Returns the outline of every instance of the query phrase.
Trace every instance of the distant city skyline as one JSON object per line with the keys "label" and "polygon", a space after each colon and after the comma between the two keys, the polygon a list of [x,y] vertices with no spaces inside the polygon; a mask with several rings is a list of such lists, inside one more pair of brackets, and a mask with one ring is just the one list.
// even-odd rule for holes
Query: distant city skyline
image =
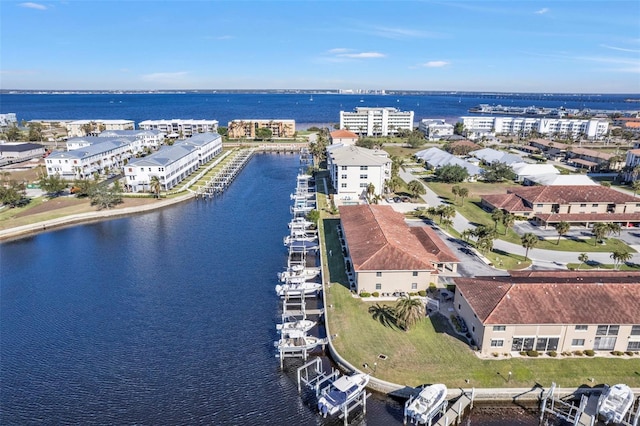
{"label": "distant city skyline", "polygon": [[339,89],[585,93],[640,93],[640,2],[633,0],[611,1],[418,1],[125,1],[56,1],[32,2],[0,0],[0,89],[10,90],[164,90],[221,89]]}

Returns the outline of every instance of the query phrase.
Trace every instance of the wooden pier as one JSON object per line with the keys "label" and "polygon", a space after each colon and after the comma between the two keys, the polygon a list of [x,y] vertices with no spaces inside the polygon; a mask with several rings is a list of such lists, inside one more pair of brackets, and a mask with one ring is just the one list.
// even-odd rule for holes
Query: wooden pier
{"label": "wooden pier", "polygon": [[203,186],[194,191],[197,198],[209,198],[221,194],[226,189],[248,162],[255,152],[255,149],[245,149],[238,151],[232,159],[228,162]]}

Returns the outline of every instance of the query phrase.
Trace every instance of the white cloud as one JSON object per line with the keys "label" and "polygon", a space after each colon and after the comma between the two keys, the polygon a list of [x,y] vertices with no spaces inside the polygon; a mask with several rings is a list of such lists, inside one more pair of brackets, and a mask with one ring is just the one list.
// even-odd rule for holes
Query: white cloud
{"label": "white cloud", "polygon": [[423,66],[429,68],[437,68],[444,67],[450,64],[449,62],[445,61],[430,61],[425,63],[424,62]]}
{"label": "white cloud", "polygon": [[335,54],[346,53],[350,51],[350,49],[344,48],[333,48],[335,49],[331,49],[327,52],[330,54]]}
{"label": "white cloud", "polygon": [[612,46],[607,45],[603,44],[600,44],[600,46],[605,48],[618,51],[636,53],[640,53],[640,49],[633,49],[623,48]]}
{"label": "white cloud", "polygon": [[386,57],[386,55],[378,52],[360,52],[358,53],[344,53],[338,54],[338,56],[348,58],[362,59],[375,58],[381,58]]}
{"label": "white cloud", "polygon": [[187,71],[182,71],[178,72],[162,72],[146,74],[141,76],[141,79],[144,81],[158,83],[176,83],[185,81],[185,77],[189,74]]}
{"label": "white cloud", "polygon": [[44,5],[36,3],[30,2],[26,2],[24,3],[20,3],[19,6],[26,8],[32,9],[43,10],[47,10],[47,7]]}
{"label": "white cloud", "polygon": [[549,8],[543,8],[535,12],[535,14],[539,14],[540,15],[545,14],[549,12]]}

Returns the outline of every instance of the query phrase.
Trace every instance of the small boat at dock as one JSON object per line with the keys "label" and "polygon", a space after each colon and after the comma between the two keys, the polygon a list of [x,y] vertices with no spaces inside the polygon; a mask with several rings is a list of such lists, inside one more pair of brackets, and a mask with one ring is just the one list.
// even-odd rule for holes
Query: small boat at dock
{"label": "small boat at dock", "polygon": [[276,285],[275,289],[278,296],[283,297],[287,295],[292,296],[312,295],[318,293],[322,288],[322,284],[318,283],[310,282],[306,281],[301,283],[287,283],[280,285]]}
{"label": "small boat at dock", "polygon": [[301,320],[293,321],[288,321],[275,325],[278,332],[284,336],[291,337],[300,337],[305,336],[308,331],[316,325],[316,322],[306,319]]}
{"label": "small boat at dock", "polygon": [[434,411],[438,410],[446,398],[447,392],[447,387],[443,384],[433,384],[422,389],[416,398],[410,402],[406,410],[406,415],[416,422],[426,424],[433,416]]}
{"label": "small boat at dock", "polygon": [[347,406],[358,397],[365,388],[369,381],[370,375],[362,373],[357,373],[349,376],[343,376],[338,379],[329,385],[329,387],[322,391],[322,394],[318,401],[318,409],[323,416],[333,415],[339,412],[341,408]]}
{"label": "small boat at dock", "polygon": [[312,267],[311,268],[305,267],[301,265],[294,265],[286,270],[277,274],[278,277],[281,282],[285,282],[295,280],[307,281],[312,279],[316,277],[320,274],[320,269]]}
{"label": "small boat at dock", "polygon": [[281,352],[295,352],[303,350],[311,350],[315,348],[320,344],[325,342],[321,339],[313,336],[302,336],[298,337],[284,338],[274,342],[274,346]]}
{"label": "small boat at dock", "polygon": [[634,395],[630,387],[624,384],[617,384],[608,388],[603,395],[603,398],[599,410],[599,414],[600,416],[606,424],[613,423],[618,423],[622,422],[625,416],[632,405],[634,400]]}

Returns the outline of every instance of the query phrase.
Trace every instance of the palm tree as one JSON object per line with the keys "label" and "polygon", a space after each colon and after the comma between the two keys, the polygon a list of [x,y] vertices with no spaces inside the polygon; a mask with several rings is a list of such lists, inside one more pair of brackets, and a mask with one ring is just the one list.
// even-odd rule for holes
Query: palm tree
{"label": "palm tree", "polygon": [[614,261],[614,266],[617,271],[623,263],[625,263],[631,259],[633,255],[625,250],[617,250],[613,252],[610,256]]}
{"label": "palm tree", "polygon": [[578,260],[580,261],[580,264],[577,269],[580,269],[581,266],[589,260],[587,253],[582,253],[578,256]]}
{"label": "palm tree", "polygon": [[565,221],[561,221],[555,225],[555,228],[558,234],[557,246],[559,244],[560,239],[563,235],[567,234],[570,229],[570,225],[569,223]]}
{"label": "palm tree", "polygon": [[491,215],[491,219],[494,221],[495,225],[494,230],[498,231],[497,230],[497,226],[498,222],[501,222],[504,216],[504,212],[500,209],[497,208],[492,211]]}
{"label": "palm tree", "polygon": [[439,214],[441,218],[440,223],[442,224],[443,220],[453,219],[452,218],[456,216],[456,211],[454,206],[450,205],[439,205],[436,209],[437,214]]}
{"label": "palm tree", "polygon": [[422,195],[426,193],[426,189],[424,187],[420,182],[416,180],[412,180],[412,181],[408,183],[407,187],[412,196],[413,199],[418,198],[419,195]]}
{"label": "palm tree", "polygon": [[594,236],[595,242],[594,240],[594,245],[597,245],[598,242],[602,241],[604,237],[608,231],[608,226],[606,223],[600,222],[595,224],[594,224],[592,228],[592,232]]}
{"label": "palm tree", "polygon": [[460,196],[461,200],[461,205],[465,204],[464,203],[464,199],[468,197],[469,196],[469,192],[468,188],[462,187],[458,190],[458,195]]}
{"label": "palm tree", "polygon": [[466,242],[469,242],[469,238],[473,235],[474,231],[472,229],[468,228],[469,229],[465,229],[461,234],[462,239]]}
{"label": "palm tree", "polygon": [[501,221],[505,228],[504,235],[507,235],[507,233],[510,227],[514,224],[515,220],[515,216],[514,214],[509,212],[504,212],[503,216]]}
{"label": "palm tree", "polygon": [[379,322],[386,327],[397,327],[396,312],[394,308],[385,304],[381,306],[381,305],[377,303],[368,308],[368,312],[372,315],[373,319]]}
{"label": "palm tree", "polygon": [[396,318],[399,325],[406,331],[422,319],[425,315],[425,308],[421,300],[417,298],[413,298],[407,295],[399,299],[396,304]]}
{"label": "palm tree", "polygon": [[459,192],[461,188],[459,185],[454,185],[451,187],[451,191],[454,196],[454,203],[457,203],[457,197],[459,196]]}
{"label": "palm tree", "polygon": [[392,176],[388,181],[387,185],[390,191],[394,193],[402,186],[403,181],[400,177],[396,175],[397,176]]}
{"label": "palm tree", "polygon": [[372,200],[375,193],[375,186],[373,183],[369,183],[366,190],[368,202],[369,200],[370,204]]}
{"label": "palm tree", "polygon": [[620,224],[611,222],[606,224],[607,233],[610,235],[615,234],[620,235],[621,229],[622,229]]}
{"label": "palm tree", "polygon": [[640,181],[636,181],[638,180],[632,182],[631,187],[633,189],[633,193],[634,197],[635,197],[637,193],[640,189]]}
{"label": "palm tree", "polygon": [[156,198],[159,198],[159,196],[161,189],[161,182],[158,176],[151,176],[150,181],[150,189],[152,193],[154,193]]}
{"label": "palm tree", "polygon": [[538,242],[539,240],[537,236],[535,234],[531,233],[525,233],[521,238],[521,242],[523,247],[526,249],[525,256],[525,261],[528,260],[528,255],[529,249],[534,247]]}
{"label": "palm tree", "polygon": [[400,170],[405,170],[405,159],[401,157],[395,156],[391,156],[392,165],[391,166],[391,173],[392,177],[397,176]]}

